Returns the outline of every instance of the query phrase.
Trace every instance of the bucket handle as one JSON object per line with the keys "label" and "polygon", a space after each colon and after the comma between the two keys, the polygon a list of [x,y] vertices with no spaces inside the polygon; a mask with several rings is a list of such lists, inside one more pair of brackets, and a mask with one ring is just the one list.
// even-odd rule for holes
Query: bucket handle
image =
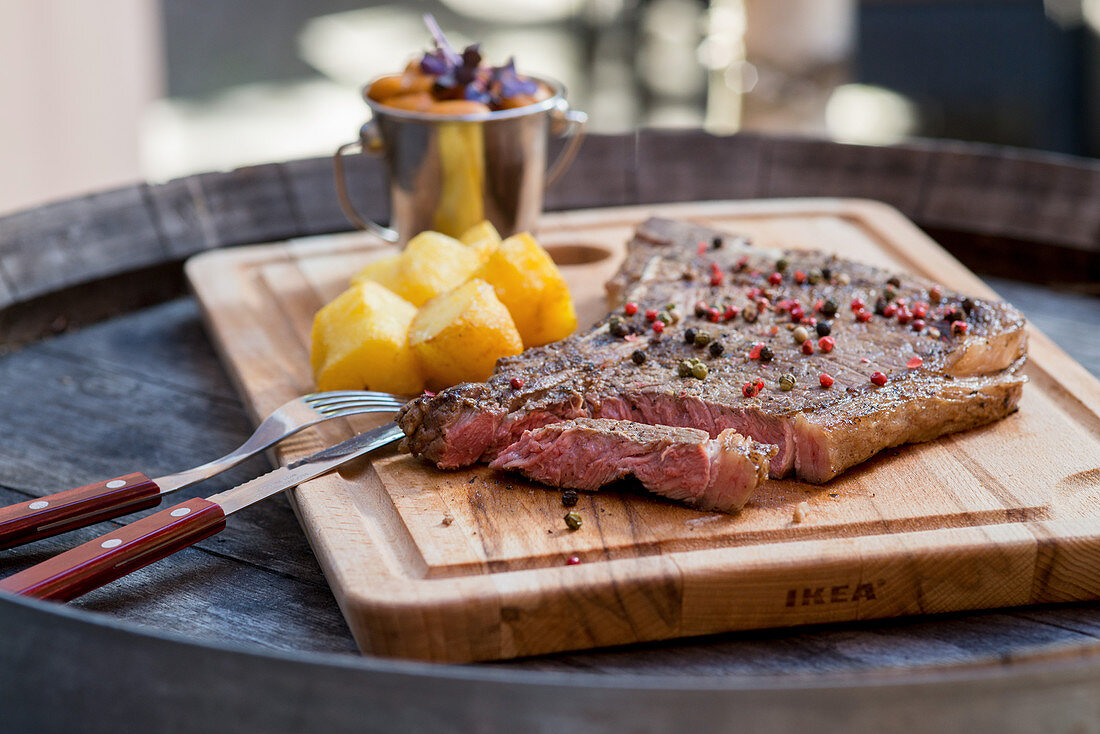
{"label": "bucket handle", "polygon": [[398,231],[378,224],[369,218],[361,215],[351,200],[348,192],[343,158],[346,151],[351,149],[375,155],[381,150],[381,142],[376,123],[372,120],[362,126],[359,140],[343,144],[338,147],[333,157],[334,174],[336,191],[341,208],[348,219],[358,228],[372,233],[390,243],[396,243],[399,239]]}
{"label": "bucket handle", "polygon": [[569,138],[568,142],[549,170],[546,180],[546,187],[552,186],[558,181],[571,165],[584,139],[588,120],[587,114],[581,111],[570,109],[568,102],[562,98],[551,112],[552,122],[552,133],[559,137]]}

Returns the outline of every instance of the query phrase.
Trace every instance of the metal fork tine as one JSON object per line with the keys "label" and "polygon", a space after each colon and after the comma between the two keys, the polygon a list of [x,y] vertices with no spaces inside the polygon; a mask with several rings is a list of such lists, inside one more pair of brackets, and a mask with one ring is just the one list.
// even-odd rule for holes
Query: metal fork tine
{"label": "metal fork tine", "polygon": [[393,394],[375,391],[367,391],[332,391],[319,393],[315,393],[303,396],[302,400],[308,404],[312,405],[316,403],[328,401],[333,399],[350,398],[396,398]]}
{"label": "metal fork tine", "polygon": [[352,396],[335,398],[307,403],[308,407],[315,409],[350,403],[359,403],[363,402],[378,403],[391,403],[399,401],[403,403],[404,399],[389,395],[383,396]]}
{"label": "metal fork tine", "polygon": [[399,402],[384,403],[359,402],[316,409],[315,412],[327,417],[335,416],[349,410],[372,409],[379,411],[396,411],[405,405]]}
{"label": "metal fork tine", "polygon": [[385,406],[396,405],[404,405],[405,400],[383,399],[345,399],[338,401],[334,401],[330,403],[312,405],[310,408],[316,412],[323,412],[350,406],[373,405]]}

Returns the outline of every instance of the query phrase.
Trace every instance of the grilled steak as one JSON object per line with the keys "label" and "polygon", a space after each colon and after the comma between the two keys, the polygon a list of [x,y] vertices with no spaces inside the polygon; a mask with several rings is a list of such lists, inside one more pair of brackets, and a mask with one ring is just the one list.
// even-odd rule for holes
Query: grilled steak
{"label": "grilled steak", "polygon": [[556,423],[524,432],[519,440],[507,447],[490,465],[495,468],[515,470],[534,480],[557,487],[592,491],[628,476],[633,476],[650,492],[706,510],[715,509],[730,512],[739,510],[754,490],[768,476],[768,461],[777,448],[756,442],[731,430],[724,430],[714,440],[703,430],[605,419],[580,418]]}
{"label": "grilled steak", "polygon": [[[619,308],[587,332],[500,361],[488,382],[463,384],[410,402],[399,416],[406,449],[446,469],[491,460],[528,430],[563,420],[590,417],[704,429],[713,437],[730,428],[779,449],[770,464],[771,477],[794,476],[822,483],[887,447],[926,440],[998,420],[1016,409],[1025,378],[1020,369],[1026,357],[1025,319],[1012,306],[951,293],[932,282],[824,254],[753,247],[743,239],[682,222],[653,219],[640,226],[621,269],[608,286],[615,302],[636,304],[638,308]],[[656,330],[655,315],[669,322]],[[524,380],[519,389],[510,386],[514,377]]]}

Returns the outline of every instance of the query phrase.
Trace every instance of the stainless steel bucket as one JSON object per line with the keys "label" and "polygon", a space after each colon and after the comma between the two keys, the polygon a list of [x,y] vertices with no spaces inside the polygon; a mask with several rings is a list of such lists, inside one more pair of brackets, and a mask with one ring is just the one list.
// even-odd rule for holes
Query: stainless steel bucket
{"label": "stainless steel bucket", "polygon": [[[553,91],[548,99],[522,107],[479,114],[448,116],[412,112],[383,105],[367,97],[368,83],[362,94],[372,111],[372,119],[361,128],[359,140],[338,147],[333,159],[337,193],[344,212],[352,223],[391,242],[403,243],[421,231],[433,230],[457,237],[470,226],[488,218],[503,236],[531,229],[542,210],[544,188],[554,183],[569,167],[582,141],[588,115],[569,108],[561,84],[545,79],[537,79]],[[343,156],[350,150],[383,156],[389,179],[392,229],[384,227],[360,214],[348,196]],[[571,138],[547,174],[547,145],[550,134]]]}

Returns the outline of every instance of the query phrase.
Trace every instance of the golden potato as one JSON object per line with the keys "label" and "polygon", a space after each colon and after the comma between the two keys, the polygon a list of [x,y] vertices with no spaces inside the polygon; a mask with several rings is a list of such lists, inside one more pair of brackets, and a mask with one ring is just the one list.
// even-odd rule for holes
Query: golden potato
{"label": "golden potato", "polygon": [[370,389],[408,395],[423,391],[424,382],[416,356],[408,345],[408,330],[416,314],[416,307],[374,281],[365,280],[350,288],[320,310],[315,316],[312,329],[311,367],[319,390],[346,389]]}
{"label": "golden potato", "polygon": [[467,229],[459,239],[464,244],[477,252],[483,263],[501,241],[501,237],[492,223],[488,220],[484,220],[479,223]]}
{"label": "golden potato", "polygon": [[566,337],[576,328],[577,320],[575,309],[564,279],[548,253],[526,232],[508,238],[499,244],[475,275],[492,285],[498,298],[509,310],[526,348],[542,345]]}
{"label": "golden potato", "polygon": [[351,280],[351,286],[367,280],[374,281],[393,291],[397,282],[400,269],[400,254],[394,254],[379,259],[370,263],[357,273]]}
{"label": "golden potato", "polygon": [[520,336],[507,309],[497,298],[492,285],[474,278],[452,291],[436,297],[424,305],[416,315],[409,329],[409,344],[417,356],[431,388],[438,389],[462,382],[485,380],[491,373],[498,358],[520,353],[523,347]]}
{"label": "golden potato", "polygon": [[479,266],[480,261],[477,253],[451,237],[435,232],[427,231],[418,235],[409,242],[400,257],[399,267],[391,288],[397,294],[416,306],[421,306],[430,299],[460,285],[469,279]]}

